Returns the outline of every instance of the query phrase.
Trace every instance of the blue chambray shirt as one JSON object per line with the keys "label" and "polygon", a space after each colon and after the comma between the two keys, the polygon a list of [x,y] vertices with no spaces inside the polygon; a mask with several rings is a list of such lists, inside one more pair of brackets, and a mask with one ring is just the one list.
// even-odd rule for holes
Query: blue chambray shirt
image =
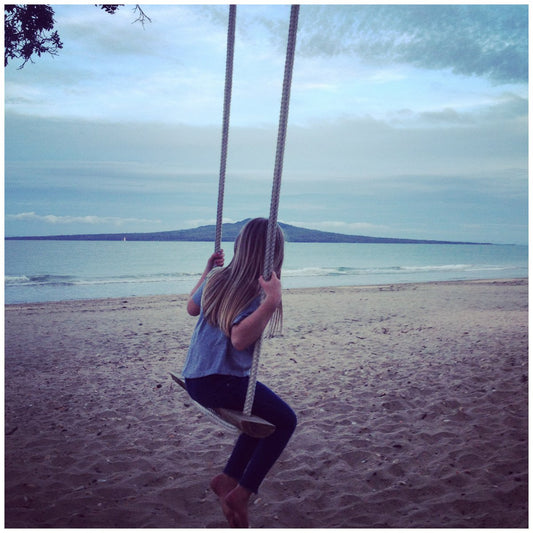
{"label": "blue chambray shirt", "polygon": [[[249,375],[254,349],[254,344],[243,350],[236,350],[231,343],[230,339],[217,327],[213,326],[205,319],[202,308],[193,333],[185,364],[182,373],[183,377],[187,379],[203,377],[214,374],[219,374],[243,377]],[[260,297],[258,297],[234,319],[233,325],[237,324],[256,310],[260,304]],[[205,280],[192,297],[194,302],[200,306],[203,290],[206,284]]]}

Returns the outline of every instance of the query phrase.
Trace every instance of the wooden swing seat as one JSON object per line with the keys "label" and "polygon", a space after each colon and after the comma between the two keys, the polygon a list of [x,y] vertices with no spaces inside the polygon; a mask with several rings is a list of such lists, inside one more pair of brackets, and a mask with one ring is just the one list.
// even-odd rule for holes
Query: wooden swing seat
{"label": "wooden swing seat", "polygon": [[[228,429],[238,430],[254,438],[265,438],[272,434],[276,428],[274,425],[259,417],[254,415],[247,415],[238,411],[224,408],[208,409],[197,402],[191,399],[200,410],[214,419],[219,423]],[[174,373],[170,372],[171,378],[177,383],[187,392],[186,383]]]}

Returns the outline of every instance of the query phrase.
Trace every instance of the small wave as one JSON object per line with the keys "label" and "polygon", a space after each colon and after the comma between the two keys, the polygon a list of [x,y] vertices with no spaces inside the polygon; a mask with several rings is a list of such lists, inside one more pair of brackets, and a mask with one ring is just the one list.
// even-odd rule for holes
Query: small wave
{"label": "small wave", "polygon": [[155,283],[169,282],[186,280],[192,277],[199,277],[200,273],[180,273],[166,274],[161,274],[127,275],[118,276],[87,278],[63,275],[35,275],[31,276],[21,275],[5,275],[5,287],[28,286],[69,286],[92,285],[126,284]]}
{"label": "small wave", "polygon": [[284,269],[281,276],[286,277],[315,276],[342,275],[346,269],[343,267],[337,267],[339,268],[331,267],[330,268],[324,267],[306,267],[299,269]]}
{"label": "small wave", "polygon": [[27,276],[23,275],[17,276],[11,276],[5,275],[5,286],[18,286],[22,285],[26,286],[31,285],[68,285],[72,283],[73,278],[70,276],[44,275],[39,275]]}
{"label": "small wave", "polygon": [[469,271],[475,266],[470,264],[447,264],[445,265],[434,265],[412,266],[407,266],[397,267],[398,271],[413,272],[413,273],[418,272],[448,271]]}
{"label": "small wave", "polygon": [[443,265],[428,265],[372,267],[359,268],[349,267],[307,267],[299,269],[288,269],[283,271],[283,276],[289,277],[342,276],[358,276],[400,274],[415,274],[445,272],[465,272],[488,271],[501,271],[516,268],[512,266],[492,265],[454,264],[445,264]]}
{"label": "small wave", "polygon": [[175,274],[158,274],[140,275],[120,276],[108,278],[83,279],[79,279],[72,282],[72,285],[98,285],[121,284],[157,283],[176,282],[200,277],[201,273],[177,273]]}
{"label": "small wave", "polygon": [[8,285],[18,285],[26,283],[31,280],[26,276],[12,276],[6,275],[5,278],[5,284]]}
{"label": "small wave", "polygon": [[403,272],[412,273],[435,272],[467,272],[505,270],[516,267],[511,266],[497,265],[485,265],[463,264],[448,264],[444,265],[436,265],[414,266],[410,266],[398,267],[398,271]]}

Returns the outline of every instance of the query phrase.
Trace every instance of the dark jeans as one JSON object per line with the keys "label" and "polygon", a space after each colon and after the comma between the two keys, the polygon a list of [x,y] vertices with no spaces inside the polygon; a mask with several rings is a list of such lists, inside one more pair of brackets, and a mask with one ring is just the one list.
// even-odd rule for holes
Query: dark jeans
{"label": "dark jeans", "polygon": [[[223,473],[239,481],[240,485],[256,493],[265,476],[281,454],[295,429],[297,421],[295,413],[289,406],[267,387],[257,381],[252,413],[275,425],[277,429],[269,436],[262,439],[256,439],[244,434],[240,435]],[[212,375],[200,378],[187,379],[186,383],[189,394],[196,401],[206,407],[213,408],[219,407],[242,411],[244,404],[248,382],[248,377],[240,377],[224,375]]]}

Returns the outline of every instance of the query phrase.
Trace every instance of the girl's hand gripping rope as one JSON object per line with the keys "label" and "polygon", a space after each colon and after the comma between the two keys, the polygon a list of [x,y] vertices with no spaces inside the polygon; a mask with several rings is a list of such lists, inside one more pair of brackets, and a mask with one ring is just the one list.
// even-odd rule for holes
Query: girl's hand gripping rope
{"label": "girl's hand gripping rope", "polygon": [[212,268],[217,267],[222,267],[224,264],[224,252],[222,249],[212,254],[208,260],[206,268],[207,272],[208,271],[212,270]]}
{"label": "girl's hand gripping rope", "polygon": [[282,297],[281,283],[276,273],[272,272],[271,278],[267,282],[262,275],[259,279],[259,283],[265,294],[265,300],[269,300],[269,304],[273,306],[275,310],[280,305]]}

